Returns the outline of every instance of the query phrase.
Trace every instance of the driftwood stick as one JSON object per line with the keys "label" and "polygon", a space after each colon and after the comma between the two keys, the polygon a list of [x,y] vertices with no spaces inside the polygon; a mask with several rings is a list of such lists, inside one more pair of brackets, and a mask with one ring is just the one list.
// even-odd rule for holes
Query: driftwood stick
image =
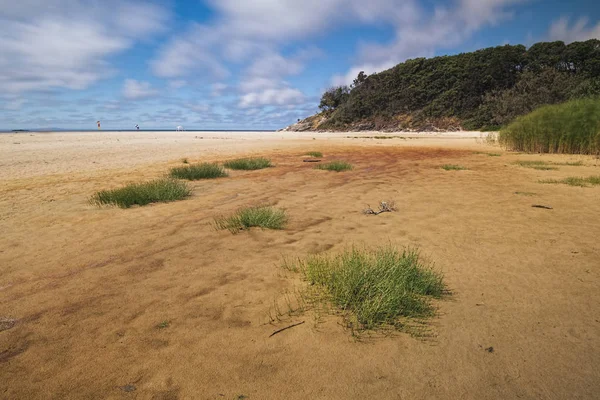
{"label": "driftwood stick", "polygon": [[272,333],[269,337],[271,337],[277,334],[294,327],[301,325],[305,323],[305,321],[301,321],[301,322],[294,324],[291,325],[278,330]]}

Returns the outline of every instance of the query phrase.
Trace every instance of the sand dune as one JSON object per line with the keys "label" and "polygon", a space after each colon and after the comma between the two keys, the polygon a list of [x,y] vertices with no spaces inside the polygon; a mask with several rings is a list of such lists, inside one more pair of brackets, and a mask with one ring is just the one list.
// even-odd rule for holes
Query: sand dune
{"label": "sand dune", "polygon": [[[341,399],[512,399],[594,399],[600,393],[599,344],[600,189],[538,184],[539,179],[600,174],[592,158],[509,154],[477,142],[480,134],[466,133],[450,136],[426,134],[419,138],[370,139],[371,134],[153,132],[117,133],[81,133],[0,135],[0,320],[16,320],[0,332],[0,397],[9,399],[84,398],[197,399]],[[416,338],[404,333],[354,339],[337,315],[310,313],[271,322],[275,304],[303,284],[298,275],[280,268],[282,257],[339,251],[352,244],[381,245],[416,246],[444,272],[452,297],[437,303],[439,314],[429,322],[432,337]],[[97,190],[161,176],[184,157],[194,161],[221,161],[238,155],[263,155],[272,158],[276,168],[251,172],[232,172],[229,178],[191,184],[195,192],[189,200],[125,210],[93,207],[86,200]],[[212,228],[213,219],[247,204],[272,203],[289,211],[290,223],[284,231],[253,230],[235,235]],[[323,151],[326,160],[342,159],[354,163],[355,170],[343,173],[317,171],[301,159],[310,150]],[[519,159],[567,160],[583,159],[587,166],[565,167],[552,171],[538,171],[513,165]],[[360,210],[383,199],[394,199],[399,212],[366,217]],[[269,338],[273,331],[302,320],[306,323]],[[443,171],[441,164],[460,164],[468,171]],[[551,205],[553,210],[532,209],[533,204]],[[503,153],[500,157],[488,157],[490,151]],[[514,192],[532,192],[534,196],[521,196]]]}

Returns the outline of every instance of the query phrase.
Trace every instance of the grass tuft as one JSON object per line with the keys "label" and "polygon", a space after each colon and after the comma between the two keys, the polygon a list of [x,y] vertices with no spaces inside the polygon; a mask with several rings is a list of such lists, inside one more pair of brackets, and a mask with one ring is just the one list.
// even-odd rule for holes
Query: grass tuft
{"label": "grass tuft", "polygon": [[540,107],[529,114],[518,118],[499,133],[499,142],[510,150],[541,153],[600,154],[600,97],[570,101],[562,104]]}
{"label": "grass tuft", "polygon": [[187,158],[183,158],[182,161],[183,164],[189,164],[189,160]]}
{"label": "grass tuft", "polygon": [[257,158],[246,158],[231,160],[224,163],[224,167],[234,170],[258,170],[266,168],[272,167],[272,162],[268,159],[259,157]]}
{"label": "grass tuft", "polygon": [[322,158],[324,153],[316,151],[310,151],[312,152],[307,152],[306,155],[309,156],[316,158]]}
{"label": "grass tuft", "polygon": [[499,153],[486,153],[488,156],[493,157],[499,157],[502,155]]}
{"label": "grass tuft", "polygon": [[354,169],[353,168],[352,164],[349,163],[344,161],[334,161],[327,163],[318,165],[315,167],[316,169],[332,171],[339,172],[346,171]]}
{"label": "grass tuft", "polygon": [[519,160],[521,161],[516,161],[515,164],[520,166],[522,167],[534,169],[539,170],[558,170],[558,168],[550,166],[548,162],[544,161],[539,161]]}
{"label": "grass tuft", "polygon": [[553,184],[565,184],[570,186],[587,187],[600,185],[600,176],[591,176],[586,178],[582,177],[570,177],[560,180],[551,179],[547,180],[543,180],[539,181],[540,183]]}
{"label": "grass tuft", "polygon": [[240,209],[234,214],[228,217],[219,217],[215,218],[215,224],[218,229],[222,230],[226,229],[235,234],[243,230],[255,227],[278,230],[283,229],[288,219],[285,211],[268,206],[255,206]]}
{"label": "grass tuft", "polygon": [[524,192],[518,191],[514,193],[517,195],[528,196],[530,196],[528,197],[535,196],[537,195],[537,193],[531,192]]}
{"label": "grass tuft", "polygon": [[191,190],[185,183],[171,179],[165,178],[142,183],[131,184],[118,189],[100,191],[93,195],[89,202],[96,205],[114,205],[123,208],[129,208],[134,205],[138,205],[143,206],[151,203],[164,202],[169,202],[183,199],[191,195]]}
{"label": "grass tuft", "polygon": [[[299,261],[297,266],[308,283],[322,291],[324,299],[336,306],[344,315],[350,327],[360,330],[369,330],[387,326],[401,329],[407,318],[420,318],[434,316],[435,310],[430,300],[442,297],[445,291],[443,276],[428,264],[422,261],[417,250],[407,249],[400,251],[390,245],[372,250],[360,248],[353,248],[335,256],[317,255]],[[287,269],[293,270],[288,263]]]}
{"label": "grass tuft", "polygon": [[457,170],[467,170],[467,168],[462,166],[456,165],[447,164],[443,165],[439,168],[446,170],[446,171]]}
{"label": "grass tuft", "polygon": [[209,163],[201,163],[203,164],[198,164],[172,168],[169,175],[174,178],[190,180],[215,179],[216,178],[229,176],[228,175],[225,170],[217,164]]}

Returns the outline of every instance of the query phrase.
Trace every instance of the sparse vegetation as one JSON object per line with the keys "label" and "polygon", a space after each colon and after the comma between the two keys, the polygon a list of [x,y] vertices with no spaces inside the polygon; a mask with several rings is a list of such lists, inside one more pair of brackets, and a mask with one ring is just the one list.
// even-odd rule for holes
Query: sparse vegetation
{"label": "sparse vegetation", "polygon": [[519,160],[521,161],[516,161],[515,164],[523,167],[528,168],[539,170],[558,170],[558,168],[550,166],[548,162],[544,161],[539,161]]}
{"label": "sparse vegetation", "polygon": [[309,156],[316,158],[322,158],[324,153],[316,151],[310,151],[312,152],[307,152],[306,155]]}
{"label": "sparse vegetation", "polygon": [[155,327],[158,329],[164,329],[169,327],[170,326],[170,322],[168,321],[164,321],[160,323]]}
{"label": "sparse vegetation", "polygon": [[143,206],[151,203],[164,202],[169,202],[183,199],[191,195],[191,189],[184,183],[173,179],[165,178],[142,183],[131,184],[118,189],[100,191],[93,195],[89,202],[96,205],[114,205],[123,208],[128,208],[135,205]]}
{"label": "sparse vegetation", "polygon": [[203,164],[198,164],[172,168],[169,175],[174,178],[190,180],[215,179],[216,178],[228,176],[227,172],[222,167],[217,164],[211,163],[201,163]]}
{"label": "sparse vegetation", "polygon": [[417,250],[407,249],[400,251],[390,245],[372,250],[361,248],[353,248],[335,256],[317,255],[300,261],[295,266],[287,262],[283,267],[291,271],[299,270],[312,287],[316,287],[321,294],[322,299],[335,305],[343,314],[349,326],[358,330],[369,330],[387,326],[402,329],[409,318],[420,318],[432,316],[435,311],[430,299],[442,297],[445,291],[442,274],[422,260]]}
{"label": "sparse vegetation", "polygon": [[515,194],[525,196],[532,197],[530,196],[535,196],[538,194],[531,192],[524,192],[519,191],[515,192]]}
{"label": "sparse vegetation", "polygon": [[346,171],[354,169],[353,168],[352,164],[349,163],[344,161],[334,161],[327,163],[318,165],[315,167],[316,169],[332,171],[339,172]]}
{"label": "sparse vegetation", "polygon": [[446,165],[442,165],[440,168],[445,170],[448,171],[454,171],[463,170],[467,170],[467,168],[459,165],[445,164]]}
{"label": "sparse vegetation", "polygon": [[189,160],[187,158],[183,158],[182,161],[183,164],[189,164]]}
{"label": "sparse vegetation", "polygon": [[270,160],[262,157],[255,158],[246,158],[231,160],[224,163],[224,167],[234,170],[258,170],[266,168],[272,167],[272,164]]}
{"label": "sparse vegetation", "polygon": [[215,219],[215,226],[219,229],[226,229],[233,233],[237,233],[243,230],[255,227],[259,227],[265,229],[274,229],[276,230],[283,229],[288,220],[287,213],[283,210],[268,206],[254,206],[240,209],[233,215],[226,217],[219,217]]}
{"label": "sparse vegetation", "polygon": [[502,155],[499,153],[486,153],[488,156],[493,157],[499,157]]}
{"label": "sparse vegetation", "polygon": [[553,179],[545,180],[540,181],[540,183],[553,184],[565,184],[570,186],[587,187],[600,185],[600,176],[591,176],[586,178],[584,177],[569,177],[561,180],[557,180]]}
{"label": "sparse vegetation", "polygon": [[499,139],[501,144],[511,150],[544,153],[600,154],[600,98],[589,99],[577,100],[557,105],[544,106],[527,115],[520,117],[507,127],[501,131]]}

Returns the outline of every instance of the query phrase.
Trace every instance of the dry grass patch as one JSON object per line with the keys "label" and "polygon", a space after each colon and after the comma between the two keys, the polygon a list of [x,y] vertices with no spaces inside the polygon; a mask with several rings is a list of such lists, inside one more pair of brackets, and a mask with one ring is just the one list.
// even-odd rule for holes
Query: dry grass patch
{"label": "dry grass patch", "polygon": [[547,180],[543,180],[539,181],[540,183],[551,184],[565,184],[570,186],[587,187],[600,185],[600,176],[591,176],[586,178],[584,177],[570,177],[560,180],[551,179]]}
{"label": "dry grass patch", "polygon": [[224,163],[224,166],[229,169],[236,170],[258,170],[268,168],[273,166],[270,160],[266,158],[260,157],[255,158],[246,158],[231,160]]}
{"label": "dry grass patch", "polygon": [[353,165],[349,163],[344,161],[332,161],[332,162],[321,164],[316,166],[315,168],[321,170],[325,170],[339,172],[348,171],[353,169]]}

